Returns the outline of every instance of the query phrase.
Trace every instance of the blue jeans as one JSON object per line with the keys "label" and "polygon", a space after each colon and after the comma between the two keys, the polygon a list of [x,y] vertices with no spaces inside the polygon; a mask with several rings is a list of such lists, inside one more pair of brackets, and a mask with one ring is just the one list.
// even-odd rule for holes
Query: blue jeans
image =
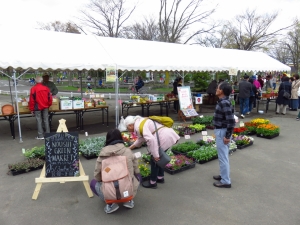
{"label": "blue jeans", "polygon": [[90,183],[90,187],[94,194],[96,194],[100,199],[104,201],[104,196],[101,190],[101,188],[102,182],[98,182],[97,180],[93,179],[92,179]]}
{"label": "blue jeans", "polygon": [[163,169],[157,165],[152,156],[150,161],[151,169],[150,180],[156,182],[157,180],[157,176],[162,176],[163,178],[164,174],[164,169]]}
{"label": "blue jeans", "polygon": [[216,138],[216,142],[218,155],[220,171],[220,175],[222,179],[221,178],[221,183],[226,184],[231,184],[230,175],[229,155],[229,145],[225,145],[223,139],[225,137],[227,129],[225,128],[221,129],[215,129],[214,131]]}
{"label": "blue jeans", "polygon": [[[35,111],[35,115],[37,123],[38,135],[39,138],[44,137],[44,133],[49,133],[50,133],[49,121],[48,116],[48,108],[45,109],[41,111]],[[44,131],[43,126],[44,124],[45,132]]]}
{"label": "blue jeans", "polygon": [[243,115],[247,113],[248,111],[249,113],[249,98],[239,98],[240,110],[240,114],[244,114]]}

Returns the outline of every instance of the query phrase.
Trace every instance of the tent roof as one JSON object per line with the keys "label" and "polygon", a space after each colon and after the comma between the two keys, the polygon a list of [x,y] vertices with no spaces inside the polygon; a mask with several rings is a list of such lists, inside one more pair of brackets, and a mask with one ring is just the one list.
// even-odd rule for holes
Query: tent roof
{"label": "tent roof", "polygon": [[207,48],[195,45],[188,45],[149,41],[128,39],[103,37],[88,35],[35,30],[30,31],[26,30],[26,32],[7,31],[1,34],[0,39],[0,68],[5,69],[9,67],[26,69],[30,68],[34,69],[53,70],[91,70],[104,69],[109,65],[116,65],[119,70],[172,71],[222,71],[234,68],[243,71],[290,71],[289,67],[263,53],[247,51],[228,49]]}

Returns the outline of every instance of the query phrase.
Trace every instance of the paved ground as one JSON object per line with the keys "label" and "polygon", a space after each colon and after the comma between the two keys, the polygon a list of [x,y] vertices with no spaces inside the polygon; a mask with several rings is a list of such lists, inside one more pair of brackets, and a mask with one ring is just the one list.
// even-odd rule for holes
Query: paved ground
{"label": "paved ground", "polygon": [[[39,176],[40,171],[31,172],[27,174],[15,176],[7,175],[7,164],[24,160],[20,149],[42,145],[44,141],[38,141],[33,138],[37,135],[35,119],[31,118],[22,119],[21,123],[23,143],[19,143],[18,132],[14,141],[9,134],[9,124],[5,121],[0,121],[0,179],[0,225],[41,225],[106,224],[121,224],[125,225],[140,224],[150,224],[181,225],[198,224],[235,225],[244,224],[255,225],[282,224],[296,225],[300,224],[299,206],[300,208],[299,181],[299,127],[300,123],[295,120],[296,112],[287,112],[287,116],[275,115],[273,103],[271,109],[267,114],[259,115],[255,113],[247,117],[244,122],[259,116],[268,118],[274,123],[280,125],[281,129],[280,136],[272,140],[256,138],[253,146],[236,152],[230,157],[232,185],[232,189],[219,189],[212,186],[213,181],[212,176],[218,174],[218,161],[213,161],[203,165],[197,164],[195,168],[175,175],[165,175],[166,183],[158,185],[158,190],[149,190],[141,187],[135,199],[135,208],[130,210],[121,207],[118,211],[110,215],[106,215],[103,210],[105,204],[96,197],[88,198],[82,184],[76,182],[61,184],[44,184],[37,200],[30,200],[35,187],[34,179]],[[84,132],[88,132],[91,137],[105,134],[108,129],[114,128],[115,121],[114,112],[114,101],[107,101],[110,106],[109,128],[97,122],[99,114],[91,113],[85,119],[85,131],[80,131],[80,139],[85,139]],[[82,163],[86,173],[92,178],[95,160],[88,160],[81,158]],[[73,115],[64,116],[70,131],[76,130]],[[204,115],[211,115],[213,111],[212,107],[206,107],[201,110]],[[9,96],[0,95],[0,101],[9,101]],[[54,128],[58,127],[58,115],[54,120]],[[176,123],[180,123],[175,114],[171,114]],[[197,134],[192,136],[193,141],[197,139],[202,135]],[[159,109],[151,109],[154,114],[158,113]],[[130,114],[138,114],[138,111],[130,111]],[[145,148],[134,151],[146,152]],[[212,130],[207,133],[212,134]]]}

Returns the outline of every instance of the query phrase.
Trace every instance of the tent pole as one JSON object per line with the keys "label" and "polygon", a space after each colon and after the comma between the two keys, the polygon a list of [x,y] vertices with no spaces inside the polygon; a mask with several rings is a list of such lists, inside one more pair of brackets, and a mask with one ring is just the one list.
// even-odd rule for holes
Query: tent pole
{"label": "tent pole", "polygon": [[79,71],[80,87],[81,99],[83,98],[82,85],[82,71]]}
{"label": "tent pole", "polygon": [[13,100],[11,87],[10,83],[12,82],[10,82],[11,78],[8,78],[9,83],[9,87],[11,99],[11,103],[13,106]]}
{"label": "tent pole", "polygon": [[[19,133],[20,142],[19,140],[20,143],[24,142],[22,140],[21,126],[20,123],[20,118],[18,104],[16,104],[17,110],[18,123]],[[18,97],[16,83],[16,72],[13,68],[13,77],[14,81],[15,93],[15,101],[17,102]]]}
{"label": "tent pole", "polygon": [[118,104],[119,106],[118,95],[118,85],[119,87],[118,82],[119,82],[118,71],[117,66],[116,64],[115,71],[116,76],[115,95],[115,99],[116,115],[115,113],[116,117],[116,128],[118,128],[119,114],[118,116],[119,112],[119,109]]}

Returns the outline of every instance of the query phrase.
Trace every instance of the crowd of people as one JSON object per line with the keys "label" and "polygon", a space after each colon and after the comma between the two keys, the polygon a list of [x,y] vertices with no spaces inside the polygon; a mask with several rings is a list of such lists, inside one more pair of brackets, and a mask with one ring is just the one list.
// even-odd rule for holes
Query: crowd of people
{"label": "crowd of people", "polygon": [[[278,91],[278,96],[276,100],[277,108],[276,114],[280,114],[285,115],[287,107],[292,111],[297,111],[300,107],[300,82],[298,73],[288,78],[287,74],[284,73],[275,77],[268,73],[265,77],[254,75],[250,77],[246,73],[239,82],[234,82],[232,86],[233,90],[238,92],[238,99],[240,110],[240,117],[245,119],[245,116],[250,114],[252,110],[256,108],[256,104],[257,100],[261,98],[263,92],[269,92]],[[214,79],[209,85],[207,91],[208,97],[209,95],[208,102],[210,104],[214,104],[216,89],[218,85],[222,80],[218,82]],[[286,98],[285,92],[287,92],[290,98]],[[300,121],[300,114],[296,119]]]}

